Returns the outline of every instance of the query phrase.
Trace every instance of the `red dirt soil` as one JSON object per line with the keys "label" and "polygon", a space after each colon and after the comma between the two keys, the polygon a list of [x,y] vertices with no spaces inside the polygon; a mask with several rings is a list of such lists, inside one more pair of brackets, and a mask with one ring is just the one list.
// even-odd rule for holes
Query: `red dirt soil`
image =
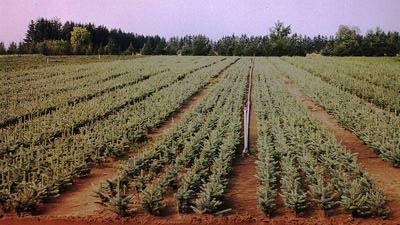
{"label": "red dirt soil", "polygon": [[364,224],[395,224],[393,223],[388,223],[384,221],[368,222],[355,220],[350,217],[332,218],[296,218],[293,216],[284,216],[271,219],[264,217],[257,218],[250,216],[231,215],[225,216],[199,215],[179,215],[165,217],[157,217],[149,215],[137,215],[131,218],[119,218],[115,216],[105,216],[101,215],[82,218],[76,217],[66,217],[62,218],[48,217],[28,217],[8,219],[4,219],[0,220],[0,225],[19,225],[23,224],[30,225],[119,225],[123,224],[138,225],[150,224],[165,225],[171,225],[175,224],[180,225],[193,225],[197,224],[208,225],[241,225],[246,224],[250,225],[263,224],[270,224],[279,225],[290,224],[294,225],[307,224],[331,224],[329,225],[344,224],[348,225],[353,224],[361,225]]}
{"label": "red dirt soil", "polygon": [[[229,186],[226,195],[228,204],[233,210],[229,214],[221,216],[189,214],[176,214],[160,217],[152,216],[146,213],[139,213],[129,218],[120,218],[113,213],[107,210],[94,210],[91,206],[83,205],[86,209],[81,207],[69,210],[72,216],[52,216],[59,206],[54,205],[55,209],[49,210],[47,215],[37,216],[16,217],[9,215],[0,220],[0,225],[19,225],[23,224],[36,225],[101,225],[134,224],[146,224],[169,225],[175,224],[184,225],[202,224],[207,225],[236,225],[247,224],[251,225],[260,224],[291,224],[295,225],[302,224],[374,224],[400,224],[393,215],[391,220],[371,219],[357,219],[353,218],[348,214],[338,214],[333,216],[327,217],[317,211],[305,217],[297,216],[286,212],[270,218],[262,214],[258,208],[257,191],[258,182],[256,177],[255,152],[256,154],[257,131],[257,120],[254,108],[252,106],[250,117],[250,132],[249,136],[250,151],[252,154],[238,159],[234,162],[234,166],[232,176],[229,180]],[[82,185],[76,187],[77,190],[71,190],[71,195],[82,197],[81,201],[91,195],[93,191],[84,191],[85,194],[75,194],[81,190],[87,190],[93,181],[97,179],[95,174],[100,173],[98,177],[102,177],[101,172],[94,169],[93,174],[90,178],[82,180]],[[185,107],[190,108],[196,101],[191,102],[193,98],[200,98],[205,93],[201,91],[190,99]],[[177,122],[185,109],[183,111],[172,115],[170,120]],[[174,123],[167,120],[159,129],[166,129]],[[158,129],[151,132],[149,136],[163,134]],[[391,180],[400,180],[395,177],[388,176],[387,178],[381,177],[384,181]],[[70,198],[69,204],[73,203],[72,199],[78,199],[78,197]],[[56,215],[65,215],[63,211]],[[98,179],[101,183],[105,179]],[[76,213],[81,209],[83,213]],[[87,215],[87,211],[94,212]],[[111,170],[109,176],[114,173]],[[59,202],[58,204],[64,204],[64,202]],[[380,169],[378,173],[383,173]],[[85,216],[75,216],[81,214]],[[389,205],[393,206],[392,201]],[[92,181],[85,181],[92,179]]]}
{"label": "red dirt soil", "polygon": [[[80,179],[75,182],[70,191],[63,193],[60,197],[55,199],[51,202],[44,204],[44,208],[40,214],[46,216],[86,216],[95,215],[99,212],[104,211],[104,207],[101,205],[96,203],[98,199],[94,196],[93,189],[98,186],[107,179],[109,179],[117,175],[118,170],[117,169],[119,161],[117,161],[113,163],[112,162],[111,167],[96,168],[92,170],[89,178],[85,179]],[[147,133],[147,141],[136,146],[136,149],[132,153],[136,153],[145,147],[153,143],[156,138],[161,135],[176,122],[179,122],[183,114],[205,95],[206,91],[206,87],[201,89],[188,99],[184,103],[180,109],[171,114],[169,118],[157,128],[152,130]]]}
{"label": "red dirt soil", "polygon": [[[114,161],[97,168],[93,168],[89,177],[75,180],[73,186],[59,197],[45,203],[39,211],[40,216],[18,218],[13,215],[7,215],[6,220],[0,220],[0,225],[4,224],[35,224],[36,222],[39,224],[100,224],[99,221],[110,219],[110,216],[113,220],[119,220],[120,218],[116,217],[101,205],[96,203],[97,199],[93,194],[93,189],[99,186],[102,182],[115,176],[118,172],[117,168],[120,161]],[[135,146],[136,148],[133,154],[139,151],[143,148],[153,143],[156,138],[162,134],[175,123],[180,121],[182,115],[192,107],[206,94],[209,87],[218,82],[219,76],[228,68],[234,64],[234,63],[228,65],[211,79],[209,84],[201,88],[194,94],[185,101],[179,109],[171,114],[166,121],[156,128],[147,132],[146,135],[148,140]],[[110,224],[110,222],[106,222],[103,224]],[[140,219],[136,222],[142,222]]]}
{"label": "red dirt soil", "polygon": [[292,95],[296,97],[301,102],[310,110],[312,118],[319,122],[324,127],[335,136],[338,141],[347,149],[353,153],[356,153],[359,162],[364,169],[373,178],[375,182],[386,194],[388,204],[392,211],[390,218],[387,222],[392,221],[400,225],[400,170],[392,166],[374,153],[373,149],[369,147],[353,133],[341,127],[337,121],[320,106],[314,102],[291,80],[285,78],[285,83]]}
{"label": "red dirt soil", "polygon": [[155,139],[155,137],[162,135],[165,131],[171,127],[176,123],[180,121],[183,114],[197,103],[197,101],[201,99],[207,92],[207,88],[208,90],[209,86],[206,86],[195,93],[195,94],[185,101],[179,109],[171,114],[168,119],[157,128],[149,131],[146,135],[149,139]]}
{"label": "red dirt soil", "polygon": [[[237,214],[251,218],[255,216],[262,216],[262,214],[258,207],[257,187],[258,182],[256,176],[256,164],[257,142],[258,137],[256,112],[253,103],[250,107],[249,141],[249,154],[247,154],[237,158],[234,162],[233,166],[232,177],[228,180],[229,184],[227,194],[226,192],[227,205],[232,208],[232,213]],[[254,82],[254,76],[252,76],[252,82]],[[251,99],[253,99],[253,93],[251,93]]]}
{"label": "red dirt soil", "polygon": [[117,169],[113,167],[97,168],[92,169],[89,177],[84,179],[80,179],[76,180],[70,189],[59,197],[43,205],[44,206],[40,214],[52,216],[73,216],[92,215],[96,212],[102,209],[102,207],[100,204],[96,204],[97,199],[94,195],[93,191],[94,187],[98,187],[102,181],[112,178],[116,173]]}

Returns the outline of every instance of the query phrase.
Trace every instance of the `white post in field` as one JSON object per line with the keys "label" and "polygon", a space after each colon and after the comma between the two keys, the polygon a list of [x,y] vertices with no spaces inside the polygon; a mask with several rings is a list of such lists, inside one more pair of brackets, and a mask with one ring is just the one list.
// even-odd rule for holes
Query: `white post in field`
{"label": "white post in field", "polygon": [[249,69],[248,76],[248,89],[246,105],[245,105],[243,117],[243,123],[244,132],[243,130],[244,136],[244,145],[243,152],[241,153],[245,154],[249,152],[249,137],[250,121],[251,99],[252,79],[253,67],[252,65]]}

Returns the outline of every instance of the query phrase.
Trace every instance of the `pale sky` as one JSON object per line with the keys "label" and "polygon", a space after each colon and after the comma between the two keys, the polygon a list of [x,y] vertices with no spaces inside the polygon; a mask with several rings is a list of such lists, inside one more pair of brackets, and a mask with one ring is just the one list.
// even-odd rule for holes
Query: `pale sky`
{"label": "pale sky", "polygon": [[142,34],[157,34],[167,37],[175,35],[196,34],[204,34],[214,39],[220,38],[225,35],[245,33],[249,35],[267,34],[269,28],[278,20],[291,24],[294,32],[310,35],[323,34],[327,35],[334,34],[340,24],[353,25],[357,26],[365,33],[367,29],[379,26],[385,30],[393,30],[400,31],[400,0],[260,0],[126,0],[0,0],[0,41],[7,43],[14,41],[21,41],[24,37],[29,22],[40,17],[51,18],[57,17],[63,22],[69,20],[86,23],[91,22],[97,25],[105,25],[110,28],[121,28],[122,30]]}

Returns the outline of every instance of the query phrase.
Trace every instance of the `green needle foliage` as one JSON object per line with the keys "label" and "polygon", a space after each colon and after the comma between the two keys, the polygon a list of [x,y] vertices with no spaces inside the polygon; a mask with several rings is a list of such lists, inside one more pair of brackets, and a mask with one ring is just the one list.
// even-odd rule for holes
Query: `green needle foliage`
{"label": "green needle foliage", "polygon": [[318,176],[315,183],[309,185],[313,198],[313,199],[317,204],[318,207],[326,211],[331,209],[337,206],[338,202],[336,197],[334,188],[332,184],[326,184],[324,181],[323,176]]}
{"label": "green needle foliage", "polygon": [[[309,111],[303,104],[294,97],[289,89],[292,83],[286,77],[293,79],[313,98],[319,103],[325,106],[340,118],[340,122],[351,123],[351,127],[364,138],[368,136],[381,144],[388,145],[384,152],[393,152],[393,148],[398,141],[394,139],[396,128],[386,129],[388,123],[382,121],[390,121],[397,125],[397,119],[379,111],[371,110],[353,100],[354,99],[319,80],[313,78],[305,72],[297,69],[279,59],[260,59],[255,68],[255,105],[257,113],[259,137],[258,142],[258,177],[259,183],[258,192],[260,209],[269,215],[273,214],[275,207],[276,184],[280,184],[280,189],[285,205],[296,213],[304,212],[309,205],[315,205],[327,212],[340,205],[354,216],[380,216],[386,218],[390,212],[387,206],[383,192],[373,183],[371,178],[359,166],[355,156],[342,147],[331,134],[327,133],[322,127],[311,118]],[[360,121],[361,115],[377,119],[370,122]],[[381,115],[382,120],[367,114],[373,112]],[[381,132],[379,138],[375,136],[378,132],[373,131],[372,127],[376,127]],[[382,133],[387,133],[389,138],[382,138]],[[345,109],[342,105],[343,103],[352,110]],[[342,115],[347,115],[351,117],[352,121]],[[292,61],[296,59],[286,59]]]}
{"label": "green needle foliage", "polygon": [[282,159],[282,171],[283,169],[282,178],[282,187],[281,185],[283,199],[286,206],[291,209],[297,214],[303,212],[307,209],[308,205],[307,195],[305,191],[302,189],[301,180],[300,176],[297,170],[293,164],[293,160],[287,156]]}
{"label": "green needle foliage", "polygon": [[140,193],[140,200],[142,208],[148,212],[153,215],[160,215],[162,209],[164,209],[166,205],[163,201],[162,194],[162,188],[159,184],[155,184],[149,186]]}
{"label": "green needle foliage", "polygon": [[212,176],[209,182],[203,185],[202,189],[200,193],[194,203],[194,206],[192,206],[193,211],[200,214],[208,213],[212,213],[216,211],[222,204],[221,197],[223,195],[225,187],[224,186],[223,182],[218,178],[214,176]]}
{"label": "green needle foliage", "polygon": [[258,192],[258,201],[260,209],[267,215],[272,216],[275,212],[277,207],[276,203],[277,191],[277,174],[278,176],[277,165],[280,160],[276,160],[271,156],[271,152],[274,151],[273,146],[270,144],[268,136],[260,137],[260,141],[258,143],[258,149],[259,149],[257,165],[258,170],[257,171],[258,174],[257,177],[259,181]]}
{"label": "green needle foliage", "polygon": [[127,186],[126,181],[123,177],[118,177],[111,180],[107,180],[105,183],[101,184],[99,188],[94,189],[95,196],[101,199],[99,203],[104,205],[111,210],[117,214],[124,217],[129,216],[133,213],[133,196],[128,194],[127,193]]}

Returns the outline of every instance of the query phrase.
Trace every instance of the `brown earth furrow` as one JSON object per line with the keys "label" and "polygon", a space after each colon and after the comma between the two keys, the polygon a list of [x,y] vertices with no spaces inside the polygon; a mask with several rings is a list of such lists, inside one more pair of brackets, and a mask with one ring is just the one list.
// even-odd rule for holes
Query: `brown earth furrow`
{"label": "brown earth furrow", "polygon": [[[111,167],[97,169],[97,173],[102,174],[97,176],[92,179],[80,179],[80,185],[69,192],[62,195],[54,201],[53,205],[49,204],[49,210],[44,210],[43,215],[69,216],[80,216],[95,215],[99,210],[104,209],[100,204],[96,204],[97,198],[91,196],[93,193],[93,188],[98,186],[107,179],[114,177],[118,173],[117,166],[119,162],[117,161],[112,163]],[[149,132],[147,141],[144,143],[140,143],[135,150],[134,153],[140,152],[140,150],[153,143],[156,137],[161,135],[170,127],[175,123],[179,121],[183,113],[196,103],[196,101],[204,95],[205,91],[202,89],[185,103],[182,108],[175,113],[160,127]]]}
{"label": "brown earth furrow", "polygon": [[[52,202],[52,203],[44,205],[45,209],[41,213],[42,215],[57,216],[84,216],[93,215],[105,208],[99,204],[96,204],[97,198],[92,196],[93,194],[93,189],[98,186],[107,179],[109,179],[117,175],[118,170],[117,168],[121,161],[115,161],[108,167],[94,169],[91,176],[87,179],[79,179],[76,184],[78,184],[75,188],[75,181],[72,189],[63,194]],[[174,113],[159,127],[148,132],[147,137],[147,141],[138,144],[132,154],[139,152],[147,146],[153,143],[156,137],[161,135],[170,127],[175,123],[179,122],[183,114],[197,102],[206,92],[207,88],[203,88],[185,102],[181,108]]]}
{"label": "brown earth furrow", "polygon": [[[81,210],[83,212],[62,216],[53,216],[49,214],[41,216],[30,216],[18,218],[14,216],[6,216],[0,220],[0,225],[19,225],[23,224],[36,225],[104,225],[131,224],[146,224],[169,225],[175,224],[186,225],[192,225],[196,224],[209,225],[274,224],[278,225],[285,224],[293,224],[297,225],[304,224],[339,224],[378,225],[400,224],[398,216],[393,214],[390,220],[353,218],[348,214],[339,214],[327,217],[323,215],[315,213],[305,217],[292,215],[285,212],[274,217],[270,218],[262,214],[258,208],[257,195],[256,189],[258,184],[256,177],[255,152],[256,154],[257,130],[257,123],[255,111],[252,109],[250,115],[250,133],[249,137],[250,151],[252,154],[244,158],[237,159],[234,163],[232,176],[229,180],[229,186],[226,194],[228,205],[233,208],[233,213],[222,216],[189,214],[169,214],[168,216],[158,217],[142,213],[136,214],[128,218],[121,218],[108,211],[99,209],[91,212],[86,211],[83,207],[90,209],[90,206],[84,205],[75,208],[72,212]],[[341,133],[341,129],[348,132],[339,126],[334,119],[327,114],[322,108],[313,102],[290,80],[286,80],[291,92],[312,111],[313,118],[319,121],[329,130],[334,133],[339,140],[343,140],[342,143],[351,150],[351,146],[359,146],[360,140],[354,139],[354,134],[348,137]],[[375,176],[382,174],[380,178],[383,185],[390,180],[399,181],[398,176],[391,176],[394,168],[389,166],[389,172],[385,176],[386,167],[379,164],[386,164],[380,160],[375,172],[369,162],[375,162],[378,158],[373,153],[371,149],[367,151],[361,151],[366,146],[354,149],[354,152],[360,151],[359,160],[365,168],[375,179],[379,183]],[[171,117],[157,129],[148,132],[151,141],[157,136],[163,134],[162,130],[171,127],[174,122],[178,122],[185,111],[194,105],[197,100],[193,100],[196,98],[200,99],[206,92],[207,86],[197,93],[191,98],[175,113],[171,114]],[[97,176],[111,176],[116,174],[112,171],[106,175],[100,170],[93,169],[93,175],[84,180],[93,178],[95,181]],[[91,183],[85,181],[76,189],[84,189],[90,186],[91,188]],[[91,195],[91,190],[78,195],[83,198],[87,195]],[[393,204],[394,200],[390,200],[389,203],[393,211],[398,211],[399,208],[393,208]],[[107,177],[102,177],[98,182],[102,182]],[[219,79],[213,79],[212,83],[217,82]],[[60,201],[59,204],[54,204],[53,207],[59,207]],[[87,186],[83,185],[87,182]]]}
{"label": "brown earth furrow", "polygon": [[[247,215],[251,217],[263,215],[262,214],[258,207],[257,187],[258,183],[256,175],[256,164],[257,142],[258,137],[257,124],[257,118],[254,104],[252,104],[254,97],[253,93],[250,93],[250,107],[249,140],[249,154],[242,155],[242,157],[235,160],[233,164],[233,169],[231,177],[228,181],[228,190],[226,194],[228,208],[231,207],[234,214]],[[253,78],[248,82],[254,83],[254,76],[250,76]],[[254,71],[251,68],[249,75]],[[251,67],[254,68],[254,62]]]}
{"label": "brown earth furrow", "polygon": [[368,174],[373,178],[375,182],[386,194],[388,204],[392,211],[390,219],[396,221],[400,221],[400,170],[393,167],[388,162],[384,161],[374,153],[374,150],[368,146],[353,133],[340,126],[336,119],[325,111],[324,108],[316,103],[309,97],[296,85],[294,81],[284,78],[287,87],[291,94],[297,98],[301,102],[309,109],[311,117],[318,122],[336,137],[337,140],[348,150],[357,155],[358,161]]}
{"label": "brown earth furrow", "polygon": [[[93,192],[94,188],[99,187],[102,182],[117,175],[119,165],[125,159],[121,159],[110,163],[107,167],[93,169],[88,179],[80,179],[75,182],[71,189],[64,193],[59,197],[53,200],[48,204],[44,204],[42,209],[40,210],[41,215],[62,217],[67,216],[88,216],[95,215],[101,212],[104,212],[104,207],[97,203],[97,198],[93,196]],[[139,143],[134,146],[135,149],[129,154],[134,154],[140,151],[147,146],[153,143],[156,137],[161,135],[175,123],[179,122],[183,114],[196,104],[206,93],[208,88],[213,84],[218,81],[218,77],[228,68],[238,61],[237,60],[227,66],[217,74],[211,78],[209,84],[201,88],[185,101],[180,108],[173,113],[172,112],[166,120],[156,128],[147,132],[147,142]]]}
{"label": "brown earth furrow", "polygon": [[45,204],[43,210],[42,208],[41,214],[52,216],[78,216],[84,214],[91,214],[102,209],[102,206],[99,204],[94,204],[98,199],[94,196],[93,189],[94,187],[91,185],[97,186],[100,180],[104,181],[104,180],[112,178],[117,172],[117,168],[113,167],[105,167],[103,168],[98,168],[92,169],[90,176],[88,178],[76,180],[70,189],[59,197]]}

